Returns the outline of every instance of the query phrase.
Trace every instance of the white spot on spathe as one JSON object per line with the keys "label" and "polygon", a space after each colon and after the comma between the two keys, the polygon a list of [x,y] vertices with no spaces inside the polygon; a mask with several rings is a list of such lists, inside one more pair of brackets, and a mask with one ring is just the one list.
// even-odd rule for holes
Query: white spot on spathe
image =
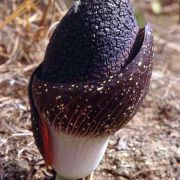
{"label": "white spot on spathe", "polygon": [[138,66],[141,66],[142,65],[142,61],[141,60],[138,64]]}
{"label": "white spot on spathe", "polygon": [[101,91],[103,88],[104,87],[99,87],[98,86],[97,91]]}

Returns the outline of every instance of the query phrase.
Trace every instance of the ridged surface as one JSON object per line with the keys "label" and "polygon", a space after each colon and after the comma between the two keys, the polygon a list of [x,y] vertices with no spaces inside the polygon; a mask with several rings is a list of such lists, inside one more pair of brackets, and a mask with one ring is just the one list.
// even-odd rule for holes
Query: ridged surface
{"label": "ridged surface", "polygon": [[51,82],[67,83],[68,82],[78,82],[95,79],[104,78],[119,72],[124,65],[128,62],[129,55],[139,30],[137,23],[134,17],[131,5],[128,0],[83,0],[78,8],[78,10],[75,14],[73,7],[65,16],[59,24],[53,34],[50,40],[43,63],[42,74],[42,78]]}

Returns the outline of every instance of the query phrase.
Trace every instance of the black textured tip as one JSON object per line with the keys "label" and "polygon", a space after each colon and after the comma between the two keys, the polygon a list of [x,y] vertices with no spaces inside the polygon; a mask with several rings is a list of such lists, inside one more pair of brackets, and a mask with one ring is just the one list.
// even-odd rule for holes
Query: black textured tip
{"label": "black textured tip", "polygon": [[91,80],[95,80],[110,76],[121,71],[122,67],[128,62],[130,53],[138,33],[139,29],[130,4],[129,0],[83,0],[76,13],[73,8],[68,12],[59,24],[53,34],[48,45],[42,67],[42,78],[50,82],[68,83],[69,82],[79,82]]}

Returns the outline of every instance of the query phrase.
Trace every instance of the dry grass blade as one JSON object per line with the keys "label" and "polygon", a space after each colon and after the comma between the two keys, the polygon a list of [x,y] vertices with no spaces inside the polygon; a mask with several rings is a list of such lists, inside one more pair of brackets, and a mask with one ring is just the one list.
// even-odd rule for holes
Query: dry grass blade
{"label": "dry grass blade", "polygon": [[37,7],[36,6],[40,1],[33,2],[32,0],[26,0],[20,5],[19,6],[16,11],[9,15],[4,21],[0,23],[0,29],[4,28],[6,25],[10,23],[18,17],[25,12],[29,12],[31,10],[37,10]]}

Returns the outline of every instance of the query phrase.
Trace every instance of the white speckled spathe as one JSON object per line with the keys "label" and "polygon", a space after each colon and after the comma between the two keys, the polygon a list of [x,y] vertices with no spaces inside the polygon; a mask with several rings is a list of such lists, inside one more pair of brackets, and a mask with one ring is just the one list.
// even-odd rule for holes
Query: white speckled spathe
{"label": "white speckled spathe", "polygon": [[56,130],[49,126],[50,133],[52,145],[53,161],[52,166],[56,171],[59,174],[64,177],[69,178],[81,178],[89,175],[93,171],[96,169],[100,162],[106,150],[108,144],[109,138],[109,136],[103,137],[94,138],[88,137],[79,137],[69,136],[60,132],[59,135],[56,131]]}

